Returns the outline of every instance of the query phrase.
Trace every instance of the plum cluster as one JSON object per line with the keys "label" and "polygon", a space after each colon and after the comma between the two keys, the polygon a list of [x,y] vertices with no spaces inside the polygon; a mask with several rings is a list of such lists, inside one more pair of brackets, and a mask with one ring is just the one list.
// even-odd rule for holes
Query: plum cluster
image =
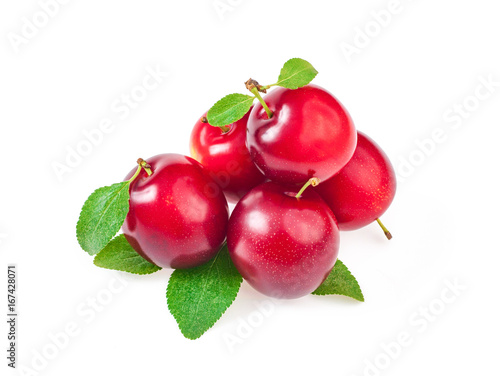
{"label": "plum cluster", "polygon": [[[130,184],[129,210],[123,225],[123,232],[130,245],[145,259],[159,267],[190,268],[204,264],[216,255],[222,244],[226,241],[231,259],[239,272],[250,285],[265,295],[282,298],[297,298],[315,291],[327,277],[334,266],[339,252],[339,230],[356,230],[375,221],[379,222],[387,236],[391,237],[379,219],[392,202],[396,189],[395,172],[386,154],[372,139],[357,130],[347,110],[330,92],[316,85],[310,84],[294,89],[280,87],[272,89],[239,120],[224,126],[212,126],[206,113],[196,122],[190,137],[190,157],[173,154],[162,154],[146,160],[147,165]],[[229,217],[228,202],[236,204]],[[136,173],[135,169],[125,179],[129,180]]]}

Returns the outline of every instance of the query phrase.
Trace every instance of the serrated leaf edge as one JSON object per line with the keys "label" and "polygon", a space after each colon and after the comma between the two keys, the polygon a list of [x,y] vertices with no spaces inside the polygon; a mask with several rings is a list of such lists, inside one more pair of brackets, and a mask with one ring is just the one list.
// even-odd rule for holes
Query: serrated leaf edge
{"label": "serrated leaf edge", "polygon": [[349,274],[353,279],[358,289],[361,296],[361,299],[359,299],[350,295],[339,293],[316,293],[315,291],[310,294],[320,296],[335,295],[339,295],[348,297],[356,300],[362,302],[364,302],[364,296],[361,288],[357,280],[351,272],[347,267],[341,260],[337,259],[337,262],[340,262],[345,268]]}
{"label": "serrated leaf edge", "polygon": [[[249,110],[252,104],[255,99],[256,98],[245,94],[237,93],[233,93],[225,96],[219,100],[211,107],[207,113],[207,119],[210,125],[215,126],[225,126],[233,123],[239,120],[245,116],[248,111],[239,118],[236,119],[230,122],[225,124],[219,123],[214,122],[212,117],[211,114],[212,109],[228,97],[235,95],[238,95],[247,97],[247,101],[251,99],[251,103],[249,107]],[[223,114],[231,110],[229,109],[221,113]],[[238,103],[238,105],[245,102],[246,101],[242,101]],[[220,118],[220,114],[216,116]]]}
{"label": "serrated leaf edge", "polygon": [[[115,183],[111,185],[98,188],[93,191],[88,197],[84,203],[80,212],[78,222],[77,220],[76,229],[76,234],[77,240],[80,246],[85,252],[91,256],[93,256],[97,255],[100,251],[99,251],[95,253],[91,253],[86,250],[85,249],[82,244],[82,240],[78,230],[80,223],[82,220],[83,209],[87,203],[94,194],[100,190],[111,187],[112,186],[116,184],[121,184],[126,182],[118,182],[120,183]],[[111,238],[106,245],[114,239],[115,238]],[[128,188],[130,184],[126,185],[123,186]],[[106,207],[106,211],[109,208],[110,204]],[[119,193],[117,196],[121,193],[121,189]],[[100,219],[98,223],[99,225],[100,221]],[[103,248],[101,250],[105,248],[103,246]]]}
{"label": "serrated leaf edge", "polygon": [[[172,313],[169,300],[169,291],[170,283],[172,275],[177,271],[175,269],[170,277],[168,282],[166,291],[167,305],[168,308],[175,320],[179,329],[185,338],[192,340],[196,340],[202,336],[216,324],[222,317],[227,310],[234,302],[240,291],[242,282],[243,282],[243,279],[240,275],[239,282],[237,288],[237,292],[224,310],[222,311],[220,316],[208,327],[207,327],[205,331],[198,336],[194,337],[191,337],[186,334],[180,326],[180,324],[176,317]],[[219,256],[222,249],[222,246],[221,249],[215,257],[211,260],[212,264],[211,269]]]}
{"label": "serrated leaf edge", "polygon": [[[138,275],[150,275],[162,270],[162,268],[155,265],[158,269],[154,270],[150,272],[141,273],[137,272],[133,272],[128,270],[112,268],[100,265],[95,264],[95,258],[100,254],[96,254],[93,261],[94,265],[100,268],[110,270],[119,271],[131,274]],[[136,256],[128,257],[129,258],[141,257],[146,263],[151,264],[146,260],[139,255]],[[124,260],[127,259],[126,257]]]}
{"label": "serrated leaf edge", "polygon": [[313,65],[304,59],[295,57],[297,58],[292,58],[286,61],[283,66],[280,72],[280,74],[278,80],[278,82],[274,85],[281,86],[280,83],[289,79],[304,71],[305,70],[302,70],[289,77],[285,79],[281,80],[282,71],[285,65],[291,61],[294,60],[301,60],[306,62],[311,65],[315,72],[313,77],[307,84],[293,88],[289,88],[292,90],[298,89],[299,88],[305,86],[311,82],[317,75],[319,73]]}
{"label": "serrated leaf edge", "polygon": [[[119,271],[124,272],[131,274],[138,275],[150,275],[159,271],[163,269],[162,268],[157,266],[157,265],[151,263],[147,260],[145,259],[138,253],[137,252],[135,256],[131,256],[123,259],[124,260],[137,257],[141,258],[143,261],[149,265],[154,265],[157,269],[153,271],[145,273],[133,272],[128,270],[111,268],[109,267],[98,265],[96,264],[96,260],[101,252],[97,253],[99,254],[96,254],[93,260],[93,264],[98,267],[101,268],[109,270]],[[113,241],[117,239],[124,234],[120,234],[116,236],[100,251],[102,251]],[[127,242],[128,244],[128,240],[124,237],[124,238]]]}

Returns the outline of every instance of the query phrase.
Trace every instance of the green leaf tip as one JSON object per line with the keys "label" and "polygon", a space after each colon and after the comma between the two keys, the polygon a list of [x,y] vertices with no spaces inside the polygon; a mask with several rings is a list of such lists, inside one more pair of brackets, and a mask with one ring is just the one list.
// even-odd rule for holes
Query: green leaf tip
{"label": "green leaf tip", "polygon": [[97,254],[94,259],[94,264],[99,267],[114,270],[122,271],[134,274],[144,275],[156,272],[162,269],[146,260],[133,249],[123,234],[116,237],[107,244],[104,249]]}
{"label": "green leaf tip", "polygon": [[84,204],[80,214],[76,229],[77,239],[82,249],[91,255],[97,254],[104,248],[120,229],[125,219],[129,209],[129,182],[126,181],[97,189],[89,197]]}
{"label": "green leaf tip", "polygon": [[176,320],[183,335],[187,338],[193,340],[200,337],[215,324],[235,299],[242,282],[242,278],[231,261],[226,244],[224,245],[213,259],[207,263],[192,269],[178,269],[173,272],[169,280],[166,293],[168,308]]}
{"label": "green leaf tip", "polygon": [[278,81],[275,85],[294,90],[304,86],[310,83],[316,76],[318,72],[310,63],[305,60],[298,58],[292,58],[286,62],[281,70]]}
{"label": "green leaf tip", "polygon": [[317,295],[343,295],[357,300],[364,303],[364,297],[357,281],[345,265],[339,260],[337,260],[334,267],[326,279],[312,294]]}
{"label": "green leaf tip", "polygon": [[256,97],[247,95],[234,93],[236,94],[230,94],[221,99],[211,107],[207,114],[207,118],[210,125],[220,127],[231,124],[243,118],[250,109],[255,98]]}

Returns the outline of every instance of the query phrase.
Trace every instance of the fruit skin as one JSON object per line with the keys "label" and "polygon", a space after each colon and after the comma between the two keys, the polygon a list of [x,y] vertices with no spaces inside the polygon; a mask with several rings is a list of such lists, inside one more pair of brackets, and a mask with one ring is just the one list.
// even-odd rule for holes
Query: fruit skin
{"label": "fruit skin", "polygon": [[[193,128],[190,139],[190,155],[209,170],[212,177],[223,191],[228,201],[234,203],[238,201],[251,189],[265,180],[265,178],[260,172],[252,161],[246,145],[246,137],[247,123],[249,112],[243,118],[236,122],[229,125],[230,131],[224,132],[218,127],[211,126],[207,123],[202,122],[200,118]],[[202,117],[206,117],[206,112]]]}
{"label": "fruit skin", "polygon": [[[125,236],[133,248],[144,258],[160,267],[169,268],[191,268],[209,261],[217,252],[225,239],[228,221],[228,206],[222,191],[215,194],[208,188],[210,184],[214,184],[204,167],[192,158],[176,154],[162,154],[146,159],[154,173],[149,177],[143,169],[138,176],[130,185],[130,208],[122,228]],[[124,180],[130,179],[137,169],[133,169]]]}
{"label": "fruit skin", "polygon": [[396,177],[394,169],[389,159],[383,150],[368,136],[358,131],[358,140],[356,149],[352,158],[340,172],[330,179],[319,184],[316,188],[318,192],[333,211],[337,219],[340,230],[355,230],[370,224],[382,215],[388,208],[392,202],[396,191]]}
{"label": "fruit skin", "polygon": [[328,179],[340,170],[350,160],[356,145],[356,131],[351,118],[347,111],[337,99],[324,89],[315,85],[308,85],[295,90],[275,88],[263,98],[274,115],[270,120],[260,103],[256,104],[250,114],[248,122],[247,144],[253,161],[266,177],[272,180],[286,184],[303,184],[313,176],[318,178],[322,181]]}
{"label": "fruit skin", "polygon": [[339,231],[333,213],[319,196],[314,192],[314,188],[308,188],[299,199],[295,198],[298,188],[287,188],[272,182],[266,182],[252,189],[236,206],[230,218],[228,230],[228,247],[231,258],[243,278],[254,288],[265,295],[281,298],[297,298],[313,292],[326,278],[335,264],[339,248]]}

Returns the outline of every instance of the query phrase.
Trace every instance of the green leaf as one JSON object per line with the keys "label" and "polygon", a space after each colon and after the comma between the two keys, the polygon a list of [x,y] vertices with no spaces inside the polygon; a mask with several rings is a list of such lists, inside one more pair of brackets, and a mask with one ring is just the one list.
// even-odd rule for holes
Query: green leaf
{"label": "green leaf", "polygon": [[154,273],[162,269],[146,260],[136,252],[128,242],[123,234],[121,234],[109,242],[102,251],[97,254],[94,259],[94,263],[96,266],[108,269],[117,270],[141,275]]}
{"label": "green leaf", "polygon": [[252,105],[255,97],[242,94],[231,94],[224,97],[211,107],[207,114],[207,119],[210,125],[220,127],[233,123],[241,119],[248,112]]}
{"label": "green leaf", "polygon": [[127,181],[96,189],[89,197],[82,208],[77,226],[77,238],[81,248],[91,255],[95,255],[103,249],[120,229],[125,219],[129,209],[129,182]]}
{"label": "green leaf", "polygon": [[310,83],[316,76],[318,72],[310,63],[302,59],[298,58],[294,58],[287,61],[284,65],[280,73],[278,81],[276,85],[294,90]]}
{"label": "green leaf", "polygon": [[167,298],[168,308],[176,320],[182,333],[186,338],[193,339],[199,338],[205,332],[212,327],[232,303],[236,297],[243,279],[231,261],[226,244],[213,259],[204,265],[190,269],[178,269],[173,272],[169,281],[166,294]]}
{"label": "green leaf", "polygon": [[365,300],[359,285],[355,278],[344,264],[338,259],[334,267],[324,282],[311,294],[320,295],[344,295],[355,299],[362,302]]}

